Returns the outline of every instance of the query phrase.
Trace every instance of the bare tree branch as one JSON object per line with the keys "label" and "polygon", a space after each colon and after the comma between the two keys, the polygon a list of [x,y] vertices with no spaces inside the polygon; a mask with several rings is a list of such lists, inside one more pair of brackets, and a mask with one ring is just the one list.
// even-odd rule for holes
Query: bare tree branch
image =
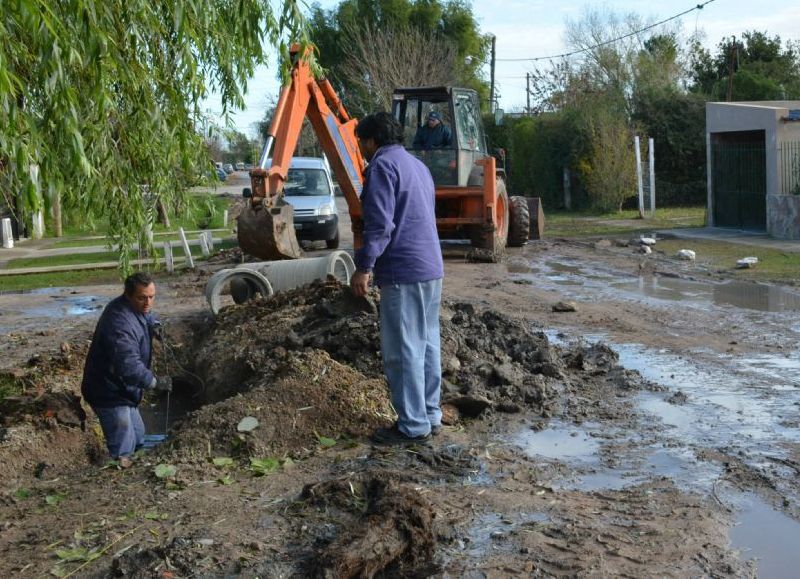
{"label": "bare tree branch", "polygon": [[360,28],[352,27],[345,30],[346,43],[344,63],[342,69],[344,77],[356,87],[360,94],[349,96],[349,108],[366,112],[390,109],[393,90],[398,87],[432,86],[457,84],[459,69],[456,48],[452,43],[436,35],[426,33],[412,27],[378,30],[370,26]]}

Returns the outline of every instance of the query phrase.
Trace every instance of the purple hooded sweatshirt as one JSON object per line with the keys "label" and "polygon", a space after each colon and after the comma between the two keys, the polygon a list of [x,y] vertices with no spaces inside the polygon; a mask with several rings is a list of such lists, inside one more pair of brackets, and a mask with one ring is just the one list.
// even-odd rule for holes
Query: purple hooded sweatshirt
{"label": "purple hooded sweatshirt", "polygon": [[364,224],[363,247],[355,251],[355,263],[358,270],[365,272],[372,271],[376,285],[404,284],[429,281],[443,277],[443,264],[435,218],[435,188],[430,172],[424,164],[405,150],[401,145],[386,145],[378,149],[368,165],[361,198]]}

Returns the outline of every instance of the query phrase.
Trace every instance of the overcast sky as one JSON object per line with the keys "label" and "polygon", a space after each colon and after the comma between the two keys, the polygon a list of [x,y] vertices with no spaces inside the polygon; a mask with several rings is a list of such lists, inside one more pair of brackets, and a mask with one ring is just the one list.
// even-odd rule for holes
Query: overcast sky
{"label": "overcast sky", "polygon": [[[699,3],[688,0],[674,0],[667,2],[628,0],[595,3],[577,0],[472,0],[472,8],[482,32],[496,35],[496,79],[501,107],[507,111],[519,110],[525,106],[525,75],[532,70],[533,62],[504,62],[505,58],[533,58],[562,53],[566,50],[563,38],[567,20],[579,20],[589,6],[605,7],[618,14],[637,13],[644,19],[658,21],[689,9]],[[704,32],[706,45],[714,48],[723,37],[738,35],[747,30],[765,31],[771,36],[780,35],[783,40],[800,40],[800,3],[796,4],[790,0],[715,0],[700,10],[696,10],[682,17],[680,21],[683,33],[688,35],[697,30]],[[249,136],[255,136],[255,123],[262,118],[269,98],[278,94],[279,86],[273,67],[261,67],[250,81],[246,98],[247,107],[233,116],[235,127]],[[207,109],[213,116],[221,111],[218,97],[211,95],[206,104]],[[320,4],[327,9],[335,6],[340,2],[332,0],[321,0]]]}

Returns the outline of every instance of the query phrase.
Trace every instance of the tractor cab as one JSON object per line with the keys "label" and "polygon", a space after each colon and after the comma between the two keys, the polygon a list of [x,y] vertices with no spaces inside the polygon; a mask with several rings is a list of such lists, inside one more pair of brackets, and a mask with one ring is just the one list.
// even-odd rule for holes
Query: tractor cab
{"label": "tractor cab", "polygon": [[437,187],[453,186],[458,187],[481,185],[483,181],[483,167],[474,162],[488,156],[477,93],[471,89],[448,87],[397,88],[393,95],[392,114],[404,129],[404,143],[407,150],[422,161],[430,170]]}

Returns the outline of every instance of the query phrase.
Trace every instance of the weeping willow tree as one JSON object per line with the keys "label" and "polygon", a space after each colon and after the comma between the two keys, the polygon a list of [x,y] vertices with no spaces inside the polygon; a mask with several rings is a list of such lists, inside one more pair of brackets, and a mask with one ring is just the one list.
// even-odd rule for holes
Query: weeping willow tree
{"label": "weeping willow tree", "polygon": [[109,243],[119,244],[121,269],[128,271],[127,250],[152,220],[159,203],[172,204],[185,198],[186,177],[205,172],[210,166],[199,127],[203,126],[202,100],[212,91],[220,93],[224,113],[244,106],[243,94],[256,67],[270,58],[283,59],[290,39],[305,40],[305,25],[296,0],[253,0],[0,0],[0,185],[6,205],[21,214],[62,206],[90,221],[109,223]]}

